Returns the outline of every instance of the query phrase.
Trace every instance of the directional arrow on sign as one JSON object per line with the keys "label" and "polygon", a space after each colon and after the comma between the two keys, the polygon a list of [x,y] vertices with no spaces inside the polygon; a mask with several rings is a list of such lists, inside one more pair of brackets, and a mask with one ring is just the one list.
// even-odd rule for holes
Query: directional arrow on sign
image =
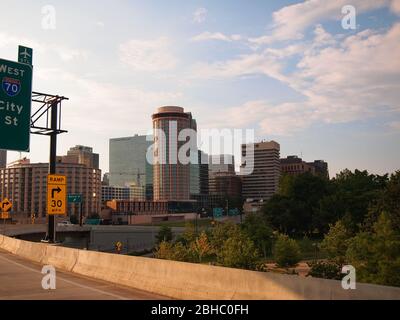
{"label": "directional arrow on sign", "polygon": [[10,211],[12,207],[12,203],[6,198],[1,202],[1,208],[3,212],[8,212]]}
{"label": "directional arrow on sign", "polygon": [[62,191],[60,187],[58,185],[57,188],[52,188],[51,194],[52,192],[52,198],[56,197],[54,196],[55,192],[60,193]]}

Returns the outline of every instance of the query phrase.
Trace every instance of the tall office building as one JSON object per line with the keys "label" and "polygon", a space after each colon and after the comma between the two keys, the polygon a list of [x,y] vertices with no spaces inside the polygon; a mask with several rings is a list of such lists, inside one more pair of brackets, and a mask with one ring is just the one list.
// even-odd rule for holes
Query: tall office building
{"label": "tall office building", "polygon": [[[40,217],[46,217],[47,181],[47,177],[50,166],[46,163],[40,163],[32,164],[26,159],[20,162],[0,170],[0,193],[3,197],[7,197],[13,204],[12,211],[16,214],[24,217],[28,217],[33,213]],[[100,212],[101,192],[101,170],[90,168],[82,164],[72,163],[58,163],[56,167],[56,173],[66,175],[67,179],[67,194],[81,194],[83,199],[83,215],[86,216]],[[78,206],[69,204],[68,211],[69,214],[78,214]]]}
{"label": "tall office building", "polygon": [[1,150],[0,148],[0,168],[6,168],[7,162],[7,151],[5,150]]}
{"label": "tall office building", "polygon": [[95,153],[93,153],[93,148],[85,146],[80,145],[76,145],[78,146],[72,147],[67,151],[67,155],[66,156],[62,156],[62,160],[60,160],[64,163],[77,163],[85,165],[87,167],[95,169],[99,169],[99,154]]}
{"label": "tall office building", "polygon": [[152,145],[152,141],[145,135],[134,135],[136,136],[110,139],[109,144],[109,185],[114,186],[127,187],[125,186],[135,185],[138,187],[142,187],[145,192],[147,199],[152,199],[153,171],[151,162],[148,162],[146,156]]}
{"label": "tall office building", "polygon": [[[152,115],[154,135],[154,163],[153,168],[154,180],[154,201],[164,200],[169,201],[186,201],[190,200],[190,163],[182,163],[179,158],[178,153],[182,146],[188,142],[184,141],[178,141],[178,137],[180,132],[185,129],[193,128],[195,123],[190,113],[185,113],[183,108],[171,106],[158,108],[156,113]],[[197,158],[197,151],[192,149],[190,157],[194,154]]]}
{"label": "tall office building", "polygon": [[[274,141],[262,142],[246,145],[247,144],[242,145],[242,164],[241,168],[242,180],[242,194],[244,199],[251,199],[256,201],[269,199],[278,191],[280,175],[280,145]],[[254,157],[246,153],[250,150],[254,148]],[[253,168],[253,170],[248,170],[248,168]]]}

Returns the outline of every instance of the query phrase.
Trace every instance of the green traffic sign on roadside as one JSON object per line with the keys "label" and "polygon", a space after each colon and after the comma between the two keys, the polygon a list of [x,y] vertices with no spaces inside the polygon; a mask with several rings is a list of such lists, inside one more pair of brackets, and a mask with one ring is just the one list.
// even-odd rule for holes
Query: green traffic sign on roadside
{"label": "green traffic sign on roadside", "polygon": [[68,203],[80,203],[82,202],[82,198],[81,194],[70,194],[66,197],[68,198]]}
{"label": "green traffic sign on roadside", "polygon": [[33,49],[31,48],[26,47],[22,46],[19,46],[18,49],[18,62],[30,65],[32,66],[33,60]]}
{"label": "green traffic sign on roadside", "polygon": [[32,66],[28,64],[0,59],[0,145],[0,149],[19,151],[29,151],[30,137],[31,103],[32,89]]}

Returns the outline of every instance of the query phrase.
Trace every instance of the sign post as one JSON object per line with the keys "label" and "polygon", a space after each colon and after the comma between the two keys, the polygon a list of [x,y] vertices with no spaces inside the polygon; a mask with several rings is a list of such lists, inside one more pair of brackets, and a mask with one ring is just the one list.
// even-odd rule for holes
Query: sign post
{"label": "sign post", "polygon": [[0,149],[19,151],[29,151],[30,141],[31,99],[32,93],[32,65],[0,59],[0,145]]}

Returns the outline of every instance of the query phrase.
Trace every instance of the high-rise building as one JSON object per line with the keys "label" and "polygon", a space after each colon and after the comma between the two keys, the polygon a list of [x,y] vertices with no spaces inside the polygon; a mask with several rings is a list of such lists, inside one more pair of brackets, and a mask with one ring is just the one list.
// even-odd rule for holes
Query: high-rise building
{"label": "high-rise building", "polygon": [[61,162],[66,163],[76,163],[83,164],[87,167],[95,169],[99,169],[99,154],[95,153],[93,153],[93,148],[85,146],[80,145],[76,145],[78,146],[72,147],[67,151],[67,155],[66,156],[62,156],[62,158]]}
{"label": "high-rise building", "polygon": [[[244,199],[251,199],[257,201],[270,199],[277,191],[279,186],[280,172],[280,146],[276,141],[262,142],[242,145],[242,163],[241,167],[242,181],[242,194]],[[253,156],[247,153],[250,150],[254,150]],[[247,169],[252,168],[252,171]]]}
{"label": "high-rise building", "polygon": [[6,168],[7,164],[7,151],[5,150],[0,149],[0,168]]}
{"label": "high-rise building", "polygon": [[[154,201],[190,201],[190,163],[182,163],[179,158],[179,151],[183,145],[188,141],[179,141],[178,137],[182,130],[187,129],[192,129],[197,130],[194,127],[195,123],[190,113],[185,113],[182,107],[166,106],[158,109],[156,113],[152,115],[154,135],[154,163],[153,168],[154,180]],[[192,159],[193,154],[197,158],[196,141],[192,141],[193,145],[190,155],[186,155]],[[197,188],[197,182],[191,189]],[[195,183],[195,179],[191,180]]]}
{"label": "high-rise building", "polygon": [[[12,211],[16,214],[24,217],[28,217],[33,213],[39,217],[46,217],[47,193],[47,177],[49,170],[49,165],[46,163],[40,163],[32,164],[25,160],[0,170],[0,193],[3,197],[7,197],[13,204]],[[89,168],[83,164],[63,163],[57,163],[56,172],[58,174],[66,175],[67,179],[67,194],[81,194],[83,199],[83,215],[86,216],[100,212],[101,192],[101,172],[99,169]],[[68,209],[68,213],[73,215],[78,214],[79,210],[78,206],[69,204]]]}
{"label": "high-rise building", "polygon": [[148,152],[151,160],[151,149],[152,144],[151,137],[144,135],[134,135],[136,136],[110,139],[109,146],[109,185],[123,187],[129,186],[133,184],[144,189],[148,200],[152,199],[153,171],[151,162],[147,161]]}

